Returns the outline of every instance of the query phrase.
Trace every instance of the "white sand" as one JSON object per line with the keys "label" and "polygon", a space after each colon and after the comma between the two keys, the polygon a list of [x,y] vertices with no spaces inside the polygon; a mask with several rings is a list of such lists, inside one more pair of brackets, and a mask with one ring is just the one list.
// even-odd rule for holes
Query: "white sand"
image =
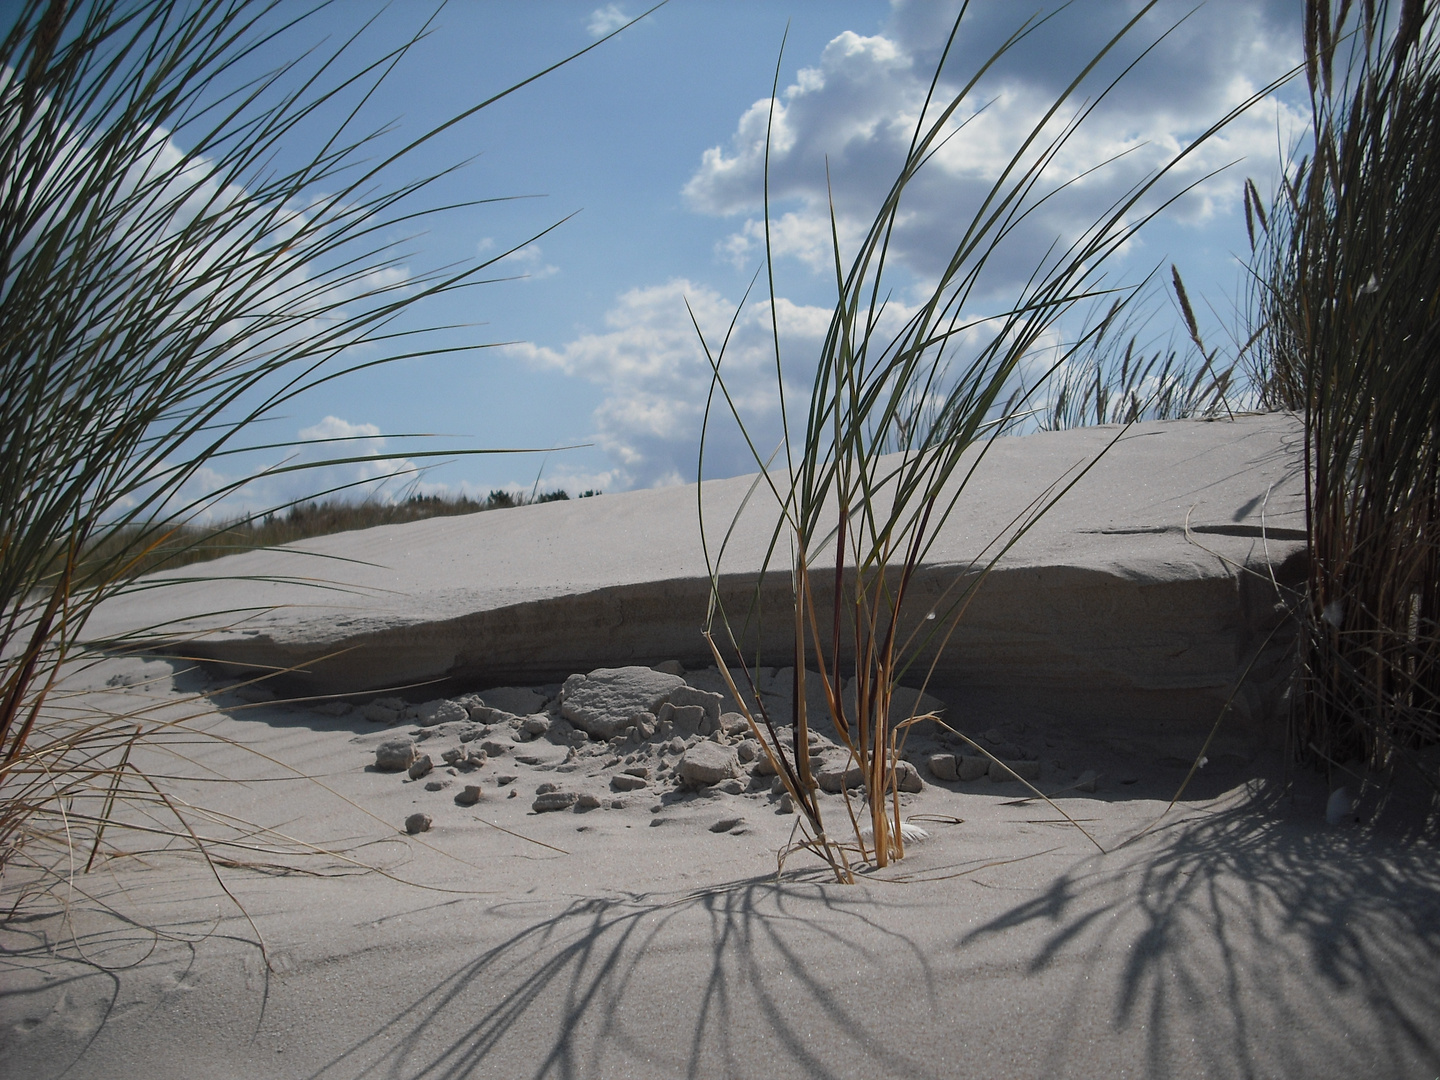
{"label": "white sand", "polygon": [[[1274,718],[1262,696],[1239,701],[1182,802],[1162,816],[1274,602],[1244,584],[1295,549],[1294,418],[1269,417],[1218,425],[1145,425],[1025,542],[968,623],[947,716],[973,736],[992,730],[1041,758],[1041,788],[1056,792],[1093,769],[1098,789],[1056,796],[1105,851],[1014,782],[928,783],[904,808],[932,833],[900,863],[843,887],[804,851],[776,866],[794,823],[766,793],[703,796],[660,785],[615,807],[537,814],[529,807],[543,781],[611,800],[606,752],[588,750],[564,772],[565,747],[540,740],[453,777],[442,767],[420,783],[366,768],[386,728],[280,704],[245,705],[177,662],[107,659],[74,678],[57,706],[187,719],[135,759],[189,806],[185,817],[206,837],[235,840],[253,822],[246,847],[210,846],[228,862],[212,870],[182,846],[134,832],[109,837],[130,856],[101,861],[89,875],[38,845],[27,850],[55,876],[14,864],[0,883],[0,1078],[523,1077],[1431,1077],[1440,1075],[1440,872],[1432,846],[1378,823],[1326,825],[1327,788],[1310,772],[1286,778]],[[279,604],[257,620],[258,656],[355,646],[326,679],[375,685],[399,672],[485,679],[487,648],[542,651],[535,670],[587,671],[586,649],[612,649],[611,661],[683,659],[699,623],[692,492],[646,492],[377,530],[311,542],[356,589],[343,598],[230,581],[146,594],[101,612],[97,635],[227,607]],[[1002,443],[989,479],[936,551],[935,573],[952,574],[1014,509],[1109,435],[1093,431]],[[290,573],[282,555],[257,553],[212,570]],[[401,823],[417,810],[434,817],[432,831],[406,837]],[[480,782],[485,797],[470,809],[454,803],[461,784]],[[843,800],[825,796],[828,827],[843,832]],[[459,733],[445,728],[420,749],[453,747]],[[236,633],[211,635],[239,658]],[[594,619],[617,610],[661,619]]]}
{"label": "white sand", "polygon": [[[1325,789],[1304,776],[1293,798],[1278,798],[1275,758],[1215,760],[1202,773],[1196,792],[1146,835],[1127,843],[1162,811],[1183,770],[1118,743],[1055,736],[1045,751],[1102,774],[1098,792],[1061,800],[1109,852],[1103,855],[1044,804],[1005,805],[1025,793],[1016,783],[929,784],[906,813],[927,816],[932,839],[856,886],[835,885],[804,852],[792,856],[778,881],[775,856],[794,824],[763,796],[633,797],[626,808],[534,815],[528,807],[538,781],[557,778],[582,791],[588,779],[496,758],[462,780],[481,781],[486,797],[472,809],[397,775],[365,770],[382,730],[357,718],[325,719],[304,708],[189,705],[162,672],[151,685],[91,693],[90,705],[196,713],[190,724],[248,748],[191,740],[188,763],[151,756],[147,765],[184,775],[285,776],[264,754],[315,778],[240,785],[171,781],[179,795],[309,841],[341,847],[379,869],[363,873],[331,857],[238,856],[307,870],[220,869],[251,927],[198,859],[178,853],[114,860],[25,906],[0,931],[0,1077],[678,1077],[1433,1076],[1440,1068],[1440,875],[1432,851],[1376,829],[1324,825]],[[110,659],[82,677],[92,688],[141,662]],[[434,815],[432,832],[406,838],[399,825],[416,808]],[[7,909],[26,878],[17,871],[3,881]],[[709,825],[740,814],[744,829],[716,835]],[[505,771],[520,774],[513,800],[494,780]],[[833,828],[844,819],[838,796],[826,799]],[[535,743],[532,752],[556,761],[559,749]]]}

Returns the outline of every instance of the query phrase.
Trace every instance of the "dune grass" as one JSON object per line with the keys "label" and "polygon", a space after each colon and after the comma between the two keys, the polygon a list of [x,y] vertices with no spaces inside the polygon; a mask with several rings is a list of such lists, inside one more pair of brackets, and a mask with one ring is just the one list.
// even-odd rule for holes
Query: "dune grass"
{"label": "dune grass", "polygon": [[[177,525],[160,539],[146,545],[143,554],[132,563],[136,575],[198,563],[241,552],[272,547],[336,533],[442,517],[461,516],[493,510],[570,500],[570,494],[562,489],[528,495],[497,488],[480,501],[465,496],[414,495],[392,502],[331,499],[298,502],[280,511],[208,525]],[[115,550],[129,550],[134,544],[134,527],[106,530],[80,560],[83,567],[91,559],[105,564],[113,560]],[[601,493],[590,489],[577,497],[588,498]]]}
{"label": "dune grass", "polygon": [[1314,142],[1311,153],[1290,168],[1268,216],[1259,214],[1254,313],[1260,342],[1254,378],[1264,404],[1294,410],[1304,417],[1309,580],[1301,621],[1300,683],[1294,720],[1296,750],[1328,767],[1356,759],[1383,770],[1440,740],[1440,330],[1440,49],[1432,4],[1338,6],[1309,1],[1306,8],[1306,47]]}
{"label": "dune grass", "polygon": [[[913,580],[939,530],[962,503],[966,487],[989,442],[1018,422],[1043,378],[1026,392],[1013,391],[1023,367],[1062,321],[1105,296],[1109,314],[1054,354],[1050,374],[1102,346],[1105,333],[1120,324],[1138,289],[1109,289],[1102,275],[1106,260],[1158,212],[1157,187],[1182,161],[1271,87],[1221,118],[1177,156],[1129,191],[1069,243],[1059,240],[1008,306],[980,320],[990,333],[981,346],[966,345],[970,313],[986,293],[986,269],[1020,222],[1055,190],[1043,173],[1114,85],[1093,88],[1088,80],[1097,65],[1126,39],[1153,5],[1145,5],[1093,58],[1077,63],[1074,78],[1030,131],[1018,132],[1013,155],[981,204],[962,219],[950,262],[896,334],[880,330],[892,287],[886,274],[891,236],[905,209],[906,190],[952,130],[952,119],[988,69],[1023,42],[1037,21],[1026,21],[954,95],[940,96],[945,60],[965,20],[965,6],[957,16],[901,170],[847,270],[832,220],[837,300],[815,374],[805,426],[793,439],[784,401],[777,326],[774,333],[784,437],[773,464],[754,444],[724,382],[725,341],[706,347],[714,374],[710,407],[728,411],[747,439],[760,474],[753,493],[772,500],[777,514],[767,559],[748,612],[727,612],[721,599],[724,543],[705,552],[713,586],[708,633],[719,669],[753,671],[764,659],[744,652],[766,574],[782,573],[789,577],[794,648],[793,716],[771,718],[761,706],[749,714],[750,725],[794,801],[806,833],[802,843],[824,859],[840,881],[851,881],[855,859],[881,867],[905,854],[897,772],[907,728],[936,716],[892,716],[891,698],[902,677],[928,683],[928,672],[911,668],[922,654],[941,650],[986,572],[1082,474],[1056,479],[1034,502],[927,611],[909,611]],[[862,806],[847,804],[849,841],[829,832],[808,754],[807,668],[819,674],[830,722],[862,780]],[[775,288],[767,231],[766,263],[773,319]],[[853,705],[842,691],[848,675],[856,681]],[[747,695],[732,685],[736,701],[758,700],[752,684]],[[1066,109],[1074,113],[1055,130],[1049,125]]]}
{"label": "dune grass", "polygon": [[[1059,430],[1087,426],[1155,420],[1209,418],[1234,415],[1239,401],[1248,403],[1253,396],[1245,384],[1244,348],[1223,359],[1219,349],[1206,347],[1178,269],[1171,264],[1171,278],[1176,304],[1184,323],[1183,344],[1175,344],[1173,335],[1163,345],[1143,344],[1141,337],[1154,317],[1155,300],[1138,299],[1120,306],[1110,305],[1092,334],[1081,334],[1088,341],[1082,351],[1054,369],[1036,389],[1035,424],[1041,430]],[[1148,305],[1152,314],[1142,315]]]}
{"label": "dune grass", "polygon": [[[388,129],[362,130],[363,104],[382,89],[428,26],[362,60],[366,29],[258,76],[246,71],[255,51],[303,21],[313,9],[230,1],[28,0],[7,14],[0,50],[0,585],[0,870],[34,837],[62,837],[71,848],[98,841],[115,801],[157,789],[135,770],[129,749],[147,729],[128,716],[87,714],[83,721],[49,711],[88,615],[146,570],[203,545],[205,512],[257,477],[251,473],[215,487],[205,470],[222,473],[245,453],[287,454],[294,444],[254,443],[255,424],[302,394],[358,369],[444,351],[423,324],[396,322],[429,298],[485,282],[490,266],[534,237],[492,257],[432,269],[416,268],[407,235],[453,207],[425,201],[443,172],[414,176],[412,153],[459,122],[546,73],[541,71],[402,143]],[[258,474],[267,477],[372,459],[351,455],[351,439],[331,439],[323,462],[283,462]],[[99,793],[107,809],[86,823],[66,816],[81,792]],[[412,461],[456,456],[412,443],[397,452]],[[296,512],[295,524],[339,524],[318,510]],[[229,533],[270,542],[265,522]],[[197,835],[178,811],[168,825],[179,836]]]}
{"label": "dune grass", "polygon": [[[1067,106],[1101,57],[1086,62],[1046,118],[1077,109],[1058,136],[1032,129],[966,228],[943,275],[897,334],[882,334],[887,250],[905,195],[983,71],[942,99],[939,69],[901,172],[848,268],[835,241],[836,302],[802,430],[787,423],[782,465],[753,445],[758,494],[778,511],[767,571],[790,580],[794,715],[750,714],[750,724],[799,809],[808,845],[847,881],[857,861],[883,865],[905,854],[896,774],[907,728],[935,717],[892,716],[891,695],[900,681],[925,682],[916,658],[943,645],[979,580],[1065,488],[1050,487],[936,610],[913,611],[913,577],[937,532],[961,503],[974,451],[1038,413],[1041,428],[1230,412],[1245,396],[1304,415],[1311,573],[1303,617],[1295,745],[1325,764],[1360,757],[1381,768],[1440,738],[1440,486],[1435,441],[1440,419],[1436,333],[1440,75],[1431,7],[1329,7],[1311,0],[1305,14],[1315,143],[1266,212],[1249,184],[1246,217],[1259,226],[1253,339],[1226,361],[1203,341],[1178,272],[1171,277],[1186,345],[1142,348],[1130,322],[1138,289],[1106,292],[1104,261],[1150,218],[1142,206],[1179,157],[1048,258],[1006,310],[991,314],[989,344],[964,353],[962,307],[983,288],[985,262],[1044,194],[1040,174],[1099,101]],[[392,506],[316,500],[214,528],[194,524],[203,509],[247,480],[192,498],[190,482],[209,464],[239,453],[249,426],[304,390],[337,376],[355,345],[379,351],[365,365],[427,354],[423,334],[391,335],[391,321],[424,298],[480,281],[493,259],[410,279],[406,291],[366,283],[398,257],[380,233],[418,219],[410,203],[435,177],[385,186],[402,153],[363,163],[375,136],[341,130],[308,161],[280,175],[265,169],[270,153],[319,105],[379,87],[414,39],[360,73],[343,74],[347,45],[319,60],[320,83],[293,97],[284,70],[210,101],[204,88],[230,71],[275,14],[269,5],[28,1],[0,47],[0,201],[0,521],[0,869],[34,835],[99,852],[116,798],[175,811],[131,764],[131,748],[159,732],[130,714],[45,719],[88,612],[148,570],[351,528],[556,499],[494,492],[484,501],[411,499]],[[827,830],[808,756],[807,669],[820,678],[831,723],[862,778],[862,805],[849,807],[846,841]],[[706,546],[715,588],[707,625],[721,670],[758,668],[742,647],[756,611],[728,612],[718,602],[725,546]],[[1103,316],[1054,354],[1047,379],[1014,394],[1014,376],[1048,332],[1101,295]],[[710,407],[740,416],[725,394],[723,342],[706,345],[715,376]],[[1023,45],[1027,23],[990,58]],[[181,814],[167,827],[200,842]],[[341,444],[323,466],[350,463]]]}

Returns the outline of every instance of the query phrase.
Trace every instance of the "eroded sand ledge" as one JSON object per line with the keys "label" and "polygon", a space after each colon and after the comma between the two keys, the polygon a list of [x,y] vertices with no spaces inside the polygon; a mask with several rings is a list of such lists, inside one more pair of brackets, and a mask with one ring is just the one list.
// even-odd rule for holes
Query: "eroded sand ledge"
{"label": "eroded sand ledge", "polygon": [[[693,485],[384,527],[301,542],[276,551],[248,553],[157,577],[199,579],[121,599],[100,609],[87,631],[98,642],[140,627],[159,626],[166,641],[237,672],[287,669],[277,683],[295,693],[334,694],[430,682],[432,691],[548,681],[604,665],[710,662],[700,631],[708,587]],[[1286,633],[1278,624],[1276,584],[1296,582],[1303,571],[1303,511],[1299,420],[1272,413],[1218,422],[1175,421],[1134,425],[1012,550],[979,592],[937,666],[931,685],[958,694],[1017,693],[1029,704],[1079,718],[1143,719],[1159,706],[1174,721],[1208,723],[1248,666],[1241,716],[1270,713],[1285,675]],[[1094,460],[1120,431],[1105,427],[998,440],[990,450],[922,568],[911,611],[921,616],[1036,497]],[[737,611],[749,597],[774,517],[757,498],[736,528],[723,567],[726,592]],[[782,665],[790,648],[786,580],[777,574],[764,594],[763,651]],[[743,477],[704,485],[707,534],[721,535],[751,484]]]}

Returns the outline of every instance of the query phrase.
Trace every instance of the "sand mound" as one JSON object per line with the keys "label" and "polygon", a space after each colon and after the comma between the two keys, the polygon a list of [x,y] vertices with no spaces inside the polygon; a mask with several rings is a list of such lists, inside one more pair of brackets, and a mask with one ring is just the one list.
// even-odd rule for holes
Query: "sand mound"
{"label": "sand mound", "polygon": [[[693,669],[712,662],[700,633],[708,587],[692,487],[621,494],[365,530],[232,557],[165,575],[185,582],[119,599],[98,611],[87,630],[95,642],[156,625],[178,650],[224,663],[233,673],[282,670],[288,692],[330,694],[429,682],[437,694],[505,683],[555,683],[576,672],[677,659]],[[1289,652],[1276,607],[1277,589],[1302,575],[1303,524],[1299,421],[1273,413],[1222,422],[1176,421],[1135,425],[1009,553],[978,594],[938,663],[932,685],[984,704],[997,693],[1060,716],[1101,724],[1140,719],[1175,725],[1177,735],[1208,725],[1244,670],[1250,673],[1236,709],[1247,718],[1275,712]],[[941,531],[912,589],[915,618],[973,568],[974,561],[1041,492],[1088,465],[1119,433],[1111,426],[999,440],[991,447],[956,512]],[[736,610],[745,610],[774,520],[757,499],[742,517],[728,548],[723,587]],[[724,532],[751,483],[744,477],[705,484],[708,530]],[[771,618],[759,646],[780,665],[790,649],[787,619]],[[788,602],[784,575],[774,576],[761,608],[779,612]]]}

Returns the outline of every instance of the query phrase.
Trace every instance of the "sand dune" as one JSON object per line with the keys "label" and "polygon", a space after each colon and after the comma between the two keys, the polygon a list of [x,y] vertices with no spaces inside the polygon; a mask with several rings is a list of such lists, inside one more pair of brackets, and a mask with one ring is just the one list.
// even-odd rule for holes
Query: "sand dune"
{"label": "sand dune", "polygon": [[[953,686],[931,686],[947,718],[1003,760],[1026,761],[1072,822],[1012,779],[943,779],[931,758],[972,754],[964,742],[931,729],[906,746],[922,784],[901,796],[905,816],[930,834],[897,864],[842,887],[805,851],[778,861],[797,820],[726,727],[697,706],[593,740],[560,698],[562,677],[608,663],[668,660],[698,702],[716,683],[678,634],[652,639],[643,623],[584,629],[585,598],[604,594],[648,612],[686,595],[699,575],[678,507],[695,493],[649,492],[370,531],[304,545],[366,563],[336,563],[358,592],[266,612],[247,637],[188,622],[224,664],[109,656],[73,673],[68,704],[176,722],[135,759],[167,782],[226,861],[212,869],[181,845],[126,837],[132,852],[26,899],[0,927],[0,1077],[752,1077],[1433,1076],[1440,1070],[1440,878],[1431,847],[1361,802],[1356,822],[1325,823],[1330,793],[1317,776],[1287,769],[1264,694],[1224,721],[1180,802],[1168,808],[1217,715],[1202,713],[1275,613],[1239,582],[1294,555],[1283,529],[1294,529],[1293,420],[1251,417],[1230,425],[1158,425],[1133,443],[1146,469],[1096,474],[1098,488],[1015,550],[1004,604],[1051,604],[1009,615],[998,602],[983,618],[1025,620],[1026,633],[965,639]],[[363,690],[344,681],[391,651],[400,670],[441,680],[369,711],[322,700],[283,702],[235,682],[242,664],[349,642],[360,656],[317,670],[309,690]],[[151,594],[104,612],[102,634],[241,598],[264,607],[294,588],[211,582]],[[994,482],[934,562],[945,574],[1021,493]],[[545,651],[522,688],[486,693],[517,660],[458,661],[482,641],[524,657],[525,642]],[[681,783],[683,759],[699,746],[737,755],[733,782]],[[422,776],[375,768],[377,747],[398,738],[433,760]],[[1097,435],[1005,448],[1065,462]],[[1025,687],[1047,653],[1077,690]],[[7,911],[41,874],[16,867],[3,881]],[[977,658],[1000,668],[979,688],[962,683]],[[246,566],[314,565],[298,556],[256,554]],[[556,812],[535,810],[547,787],[575,799]],[[822,795],[828,822],[846,820],[844,794]],[[538,620],[506,637],[504,619],[529,610]],[[444,634],[470,636],[442,668]],[[1104,588],[1052,593],[1090,573]],[[1172,641],[1199,641],[1200,662],[1170,649]],[[541,613],[557,619],[554,643],[540,641]],[[562,662],[565,635],[576,627],[575,661]],[[428,831],[405,833],[413,814],[430,818]],[[1168,471],[1191,470],[1181,496]]]}

